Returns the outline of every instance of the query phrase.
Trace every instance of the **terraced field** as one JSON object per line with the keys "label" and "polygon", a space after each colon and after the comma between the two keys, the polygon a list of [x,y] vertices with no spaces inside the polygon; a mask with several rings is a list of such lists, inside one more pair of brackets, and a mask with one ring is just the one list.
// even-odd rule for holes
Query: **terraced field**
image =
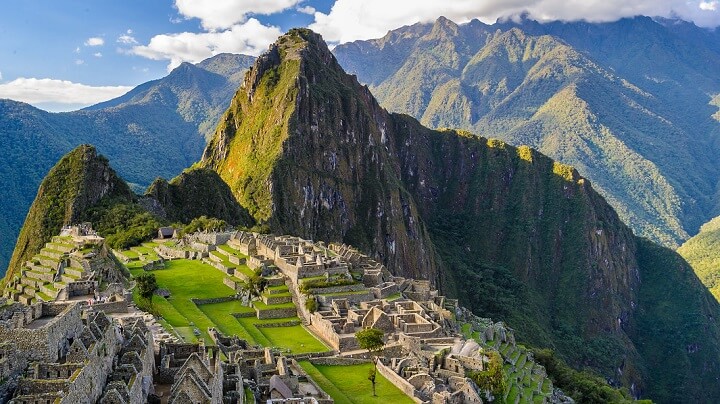
{"label": "terraced field", "polygon": [[[227,335],[236,335],[251,343],[269,347],[274,347],[294,353],[324,352],[330,349],[302,326],[298,316],[267,319],[257,319],[256,312],[261,311],[294,308],[287,286],[280,285],[267,288],[263,295],[264,300],[270,297],[282,303],[268,304],[263,301],[254,301],[252,307],[244,306],[239,299],[214,303],[197,304],[191,299],[208,299],[223,298],[235,296],[235,291],[222,282],[228,278],[240,283],[244,280],[229,275],[211,265],[195,260],[180,259],[166,261],[166,268],[152,271],[156,277],[159,287],[170,291],[170,297],[166,299],[158,296],[153,297],[153,309],[167,326],[185,341],[194,342],[201,338],[209,345],[214,344],[207,332],[208,328],[214,327]],[[135,255],[140,258],[153,256],[152,245],[145,244],[120,253],[128,257]],[[143,272],[142,260],[133,258],[127,265],[134,277]],[[230,264],[229,255],[240,254],[225,245],[220,247],[226,247],[220,255]],[[232,265],[237,268],[242,267],[254,274],[246,265]],[[134,299],[142,304],[135,290]]]}

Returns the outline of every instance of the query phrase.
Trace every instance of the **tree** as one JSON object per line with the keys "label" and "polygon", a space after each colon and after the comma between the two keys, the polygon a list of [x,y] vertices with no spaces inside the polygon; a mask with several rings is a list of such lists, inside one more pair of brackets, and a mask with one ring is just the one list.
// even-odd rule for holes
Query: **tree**
{"label": "tree", "polygon": [[241,287],[242,289],[242,293],[248,297],[248,301],[251,301],[256,298],[260,297],[266,288],[267,284],[267,280],[261,276],[257,274],[255,274],[242,283]]}
{"label": "tree", "polygon": [[151,273],[143,273],[135,278],[139,293],[141,297],[149,301],[151,307],[152,305],[152,298],[155,292],[159,287],[155,275]]}
{"label": "tree", "polygon": [[385,344],[383,331],[375,328],[368,328],[357,332],[355,336],[360,347],[369,351],[374,356],[373,360],[374,368],[369,370],[368,380],[372,382],[373,396],[376,396],[376,382],[378,355],[384,348]]}
{"label": "tree", "polygon": [[503,364],[502,358],[497,351],[488,351],[489,362],[488,360],[487,370],[477,371],[471,371],[466,375],[477,384],[479,388],[490,392],[494,396],[496,401],[501,400],[507,389],[507,383],[503,371],[502,362]]}

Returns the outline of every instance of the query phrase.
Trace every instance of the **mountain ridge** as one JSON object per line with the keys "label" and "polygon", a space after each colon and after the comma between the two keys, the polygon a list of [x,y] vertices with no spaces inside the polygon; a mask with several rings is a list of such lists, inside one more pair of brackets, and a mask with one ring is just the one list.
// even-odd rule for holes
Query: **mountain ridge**
{"label": "mountain ridge", "polygon": [[[636,232],[671,247],[678,246],[716,213],[717,184],[712,181],[720,169],[712,157],[718,148],[715,134],[720,133],[720,124],[711,116],[717,112],[707,95],[720,93],[720,83],[711,73],[720,67],[720,54],[711,40],[717,33],[707,33],[687,24],[662,24],[645,16],[610,23],[560,22],[538,23],[532,20],[502,21],[489,25],[474,20],[460,26],[444,18],[431,23],[403,27],[392,31],[382,38],[338,45],[333,51],[342,65],[370,87],[383,106],[391,110],[410,114],[429,127],[455,127],[504,140],[514,145],[527,144],[558,160],[575,166],[590,179]],[[573,116],[566,114],[538,123],[535,115],[569,85],[578,88],[575,98],[580,98],[596,123],[578,131]],[[595,147],[594,155],[571,154],[557,141],[558,136]],[[606,138],[605,151],[598,152],[596,138]],[[692,43],[697,37],[704,38],[705,42]]]}

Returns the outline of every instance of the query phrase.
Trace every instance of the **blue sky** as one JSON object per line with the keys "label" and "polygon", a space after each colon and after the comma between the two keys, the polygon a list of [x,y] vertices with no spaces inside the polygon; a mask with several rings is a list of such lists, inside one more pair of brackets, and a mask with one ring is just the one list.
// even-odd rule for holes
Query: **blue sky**
{"label": "blue sky", "polygon": [[4,0],[0,4],[0,98],[9,98],[30,103],[41,108],[54,111],[70,110],[119,96],[134,86],[162,76],[183,61],[196,63],[217,53],[228,52],[258,55],[279,35],[292,27],[307,26],[319,32],[332,44],[383,36],[388,30],[417,22],[430,22],[443,15],[459,23],[475,18],[491,23],[500,17],[527,12],[538,20],[570,20],[611,21],[625,16],[644,15],[684,18],[701,26],[714,27],[720,24],[720,3],[716,0],[591,0],[569,3],[564,0],[204,0]]}

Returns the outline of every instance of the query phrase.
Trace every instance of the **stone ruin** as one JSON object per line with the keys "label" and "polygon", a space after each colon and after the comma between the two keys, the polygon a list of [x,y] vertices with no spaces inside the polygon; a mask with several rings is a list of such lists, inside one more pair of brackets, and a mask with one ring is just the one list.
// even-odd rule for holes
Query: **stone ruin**
{"label": "stone ruin", "polygon": [[[262,274],[279,293],[262,295],[264,305],[294,303],[295,308],[264,312],[265,318],[298,316],[311,332],[335,350],[326,358],[319,354],[302,354],[314,363],[322,359],[339,365],[348,361],[367,361],[368,353],[359,349],[354,333],[370,326],[384,331],[387,341],[378,365],[379,372],[418,403],[469,403],[486,401],[489,395],[465,376],[468,371],[485,369],[488,348],[500,351],[513,380],[529,395],[501,399],[563,402],[564,396],[553,389],[542,368],[534,364],[530,354],[515,345],[512,329],[477,318],[432,288],[431,282],[392,276],[383,265],[347,245],[316,243],[296,237],[237,232],[189,234],[174,245],[162,244],[154,249],[159,256],[172,259],[177,257],[201,259],[229,275],[224,284],[236,289],[238,280],[248,276],[225,266],[228,261],[237,266],[244,264]],[[330,403],[334,401],[299,367],[294,355],[282,355],[276,349],[253,346],[235,336],[225,336],[213,329],[208,330],[215,345],[179,343],[171,338],[154,339],[146,318],[121,316],[110,321],[102,304],[88,305],[84,302],[22,304],[3,301],[4,306],[0,311],[0,377],[6,381],[0,388],[0,398],[13,396],[14,403],[69,402],[129,403],[133,402],[208,403],[243,403],[245,387],[251,389],[258,400],[276,403]],[[72,228],[55,245],[91,235],[89,226]],[[119,282],[105,290],[106,298],[127,293]],[[98,287],[88,279],[73,279],[74,289]],[[469,326],[475,340],[461,336],[459,322]],[[222,243],[248,256],[243,259],[228,252]],[[318,309],[311,312],[305,304],[313,299]]]}
{"label": "stone ruin", "polygon": [[[54,304],[39,303],[41,316],[32,313],[30,323],[25,319],[16,321],[11,328],[2,328],[0,339],[14,341],[18,351],[24,354],[29,363],[14,387],[14,395],[10,403],[25,404],[45,402],[68,403],[98,402],[103,403],[132,403],[143,402],[152,388],[152,378],[154,363],[151,334],[140,319],[121,326],[116,324],[102,311],[85,313],[85,318],[81,317],[80,303]],[[34,312],[38,311],[35,306],[29,309]]]}
{"label": "stone ruin", "polygon": [[[99,286],[103,284],[122,283],[126,281],[126,276],[116,264],[111,253],[104,244],[104,239],[94,231],[88,222],[77,225],[64,227],[58,236],[54,236],[38,253],[26,262],[16,277],[9,280],[4,290],[4,297],[27,305],[40,301],[46,302],[76,300],[84,295],[89,299],[99,298]],[[121,293],[107,298],[107,302],[119,302],[125,300],[125,296]],[[122,303],[107,307],[104,311],[110,311],[112,306],[118,310],[123,310]]]}

